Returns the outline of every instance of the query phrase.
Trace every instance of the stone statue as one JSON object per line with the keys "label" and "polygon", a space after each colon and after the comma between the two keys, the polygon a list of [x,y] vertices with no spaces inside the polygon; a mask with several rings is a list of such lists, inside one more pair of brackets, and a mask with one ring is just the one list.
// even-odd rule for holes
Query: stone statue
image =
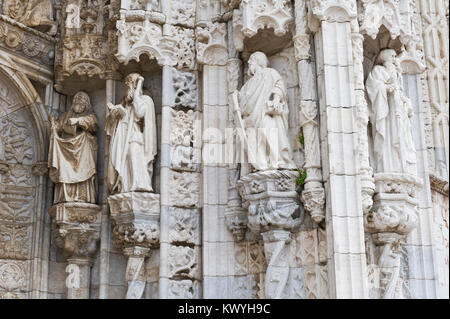
{"label": "stone statue", "polygon": [[5,13],[13,19],[30,27],[34,27],[40,31],[45,32],[51,35],[55,35],[57,30],[57,25],[55,21],[53,21],[53,8],[51,0],[6,0],[4,6]]}
{"label": "stone statue", "polygon": [[127,87],[127,93],[121,104],[115,105],[108,103],[109,114],[107,118],[106,129],[107,135],[111,136],[108,171],[108,186],[112,194],[137,191],[146,192],[153,192],[151,180],[152,174],[152,163],[157,152],[157,147],[156,126],[154,104],[152,98],[143,94],[142,87],[144,78],[136,73],[132,73],[125,78],[125,83]]}
{"label": "stone statue", "polygon": [[399,61],[395,51],[391,49],[386,49],[381,51],[374,67],[367,79],[366,83],[366,87],[369,103],[370,120],[372,127],[374,146],[374,165],[377,173],[401,173],[416,174],[416,153],[412,135],[410,118],[413,116],[413,110],[409,99],[404,95],[403,90],[402,74]]}
{"label": "stone statue", "polygon": [[50,177],[55,184],[54,199],[54,203],[71,202],[80,202],[95,203],[97,195],[96,182],[97,144],[96,137],[92,134],[96,131],[97,125],[97,118],[92,109],[89,97],[85,92],[79,92],[74,96],[72,105],[69,111],[61,115],[56,122],[53,115],[50,116],[51,126],[51,133],[48,165],[50,169]]}
{"label": "stone statue", "polygon": [[237,113],[236,119],[238,128],[245,132],[243,136],[249,162],[253,166],[255,170],[260,171],[274,169],[295,169],[296,167],[293,161],[292,152],[289,140],[288,123],[288,115],[289,113],[287,91],[282,78],[276,70],[268,67],[268,60],[264,53],[260,52],[254,52],[249,59],[249,68],[248,73],[251,77],[243,86],[240,92],[235,91],[233,98],[235,107],[234,112]]}

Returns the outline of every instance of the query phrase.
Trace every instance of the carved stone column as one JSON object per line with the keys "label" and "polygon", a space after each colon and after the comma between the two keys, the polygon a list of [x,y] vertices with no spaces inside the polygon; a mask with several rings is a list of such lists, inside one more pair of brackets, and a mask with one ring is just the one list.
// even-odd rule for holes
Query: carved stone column
{"label": "carved stone column", "polygon": [[267,262],[267,267],[265,281],[265,294],[266,298],[277,299],[285,297],[286,293],[285,289],[289,275],[289,261],[288,257],[289,251],[287,247],[291,240],[291,233],[294,228],[300,224],[302,215],[299,206],[298,195],[296,191],[296,181],[297,175],[296,171],[279,170],[275,171],[265,171],[248,174],[239,180],[238,184],[241,195],[244,201],[243,206],[248,209],[248,226],[251,231],[257,234],[261,234],[263,238],[265,255]]}
{"label": "carved stone column", "polygon": [[370,233],[378,250],[378,256],[377,263],[380,281],[379,284],[379,297],[385,299],[402,298],[402,284],[400,276],[400,253],[401,245],[406,242],[406,236],[416,227],[418,219],[418,200],[415,195],[422,187],[423,183],[420,178],[412,175],[397,173],[380,173],[375,175],[375,181],[376,189],[374,199],[374,204],[372,210],[365,214],[364,218],[366,231]]}
{"label": "carved stone column", "polygon": [[[226,148],[225,153],[227,157],[226,163],[229,163],[228,172],[228,201],[225,213],[225,221],[229,230],[230,230],[237,241],[243,240],[247,229],[247,211],[243,208],[237,185],[240,175],[240,171],[238,166],[239,160],[238,156],[241,150],[238,143],[236,131],[231,106],[228,113],[228,123],[227,128],[230,127],[234,129],[226,131]],[[228,60],[227,66],[228,104],[232,106],[231,94],[236,90],[240,88],[242,80],[242,61],[238,58],[233,58]]]}
{"label": "carved stone column", "polygon": [[149,256],[150,249],[158,247],[159,243],[160,231],[159,221],[160,213],[160,195],[158,194],[143,192],[132,192],[128,193],[122,193],[110,196],[108,200],[110,206],[111,216],[114,224],[113,233],[114,242],[116,246],[122,248],[124,253],[128,258],[126,273],[126,281],[128,282],[127,299],[140,299],[144,293],[146,279],[145,272],[145,258]]}
{"label": "carved stone column", "polygon": [[371,209],[373,203],[372,198],[374,191],[373,170],[369,162],[369,152],[367,128],[369,119],[367,102],[365,96],[363,60],[364,59],[363,50],[363,42],[364,38],[360,31],[359,25],[357,20],[353,18],[351,25],[352,34],[351,35],[354,73],[356,112],[356,127],[358,134],[358,139],[357,152],[360,164],[359,170],[361,178],[361,185],[362,207],[365,214]]}
{"label": "carved stone column", "polygon": [[92,265],[91,257],[95,254],[99,238],[101,218],[101,208],[97,205],[86,203],[74,202],[68,203],[60,203],[50,207],[49,212],[52,218],[53,237],[57,246],[63,249],[68,258],[67,259],[68,264],[66,268],[68,275],[66,281],[67,295],[67,299],[89,299],[90,281],[90,269]]}
{"label": "carved stone column", "polygon": [[322,174],[318,118],[318,107],[315,83],[315,74],[314,61],[311,61],[310,46],[311,37],[307,22],[307,8],[305,0],[297,0],[295,3],[296,34],[294,38],[295,56],[297,61],[300,91],[299,119],[302,132],[305,157],[304,169],[306,170],[306,176],[304,189],[301,195],[301,199],[305,208],[310,214],[313,220],[319,223],[325,218],[325,191],[322,184]]}

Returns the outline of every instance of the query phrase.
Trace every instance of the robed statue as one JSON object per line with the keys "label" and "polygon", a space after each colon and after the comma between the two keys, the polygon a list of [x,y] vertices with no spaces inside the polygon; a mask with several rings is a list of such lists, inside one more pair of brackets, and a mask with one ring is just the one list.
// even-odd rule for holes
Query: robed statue
{"label": "robed statue", "polygon": [[400,63],[395,51],[391,49],[384,49],[380,53],[376,62],[366,81],[366,87],[369,104],[369,116],[372,129],[372,134],[374,150],[374,166],[377,173],[399,173],[416,174],[416,152],[412,136],[411,123],[411,118],[413,115],[413,109],[410,100],[403,94],[403,83]]}
{"label": "robed statue", "polygon": [[153,192],[151,180],[153,171],[152,164],[157,153],[157,143],[155,113],[154,104],[151,97],[143,94],[143,86],[144,78],[136,73],[132,73],[125,78],[125,82],[127,89],[126,95],[120,104],[116,105],[108,103],[109,114],[107,118],[106,127],[106,133],[111,137],[110,144],[108,171],[108,183],[109,189],[112,194],[138,191],[141,192]]}
{"label": "robed statue", "polygon": [[281,75],[274,69],[268,67],[268,60],[263,52],[255,52],[250,57],[248,63],[248,73],[250,77],[240,90],[233,93],[235,121],[241,136],[248,160],[255,170],[260,171],[275,169],[295,169],[296,167],[293,161],[292,151],[289,140],[288,121],[289,113],[287,91]]}
{"label": "robed statue", "polygon": [[77,92],[74,97],[71,108],[57,119],[56,121],[54,115],[50,115],[51,129],[51,133],[48,164],[50,177],[55,184],[54,193],[54,203],[71,202],[79,202],[96,203],[97,195],[96,174],[97,152],[98,147],[96,138],[94,134],[97,128],[97,118],[92,109],[89,96],[84,92]]}

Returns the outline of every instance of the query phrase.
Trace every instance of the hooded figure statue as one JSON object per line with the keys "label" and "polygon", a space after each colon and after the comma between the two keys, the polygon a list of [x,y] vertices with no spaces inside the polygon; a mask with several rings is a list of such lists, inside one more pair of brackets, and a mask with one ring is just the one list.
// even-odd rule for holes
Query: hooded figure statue
{"label": "hooded figure statue", "polygon": [[416,174],[416,152],[412,136],[411,121],[413,114],[413,110],[410,100],[404,95],[403,86],[402,75],[398,58],[395,51],[391,49],[384,49],[380,53],[375,65],[369,75],[366,81],[366,89],[369,102],[369,116],[372,127],[374,146],[374,165],[377,173],[399,173]]}
{"label": "hooded figure statue", "polygon": [[97,118],[92,109],[89,97],[85,92],[79,92],[74,95],[72,106],[69,111],[61,115],[56,122],[54,116],[50,116],[52,131],[50,140],[49,157],[48,162],[50,177],[55,184],[54,199],[54,203],[69,202],[80,202],[95,203],[97,195],[96,182],[97,142],[96,137],[92,134],[96,131],[97,125]]}
{"label": "hooded figure statue", "polygon": [[152,98],[143,94],[142,87],[144,81],[143,77],[136,73],[132,73],[125,78],[125,83],[127,87],[127,93],[121,104],[115,106],[108,102],[109,113],[106,124],[106,133],[111,137],[108,170],[108,183],[109,189],[112,194],[137,191],[146,192],[152,192],[152,163],[157,153],[157,147],[156,126],[154,104]]}

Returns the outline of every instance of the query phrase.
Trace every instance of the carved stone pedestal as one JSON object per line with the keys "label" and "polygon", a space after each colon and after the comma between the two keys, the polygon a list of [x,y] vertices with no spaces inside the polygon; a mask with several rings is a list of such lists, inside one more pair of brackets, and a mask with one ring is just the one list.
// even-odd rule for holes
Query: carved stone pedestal
{"label": "carved stone pedestal", "polygon": [[67,257],[68,264],[66,268],[68,275],[66,280],[67,294],[67,299],[89,299],[90,268],[92,265],[91,256],[95,254],[99,237],[101,217],[101,208],[97,205],[79,202],[71,202],[69,203],[60,203],[53,206],[49,209],[53,224],[53,238],[57,246],[63,249]]}
{"label": "carved stone pedestal", "polygon": [[114,223],[113,233],[115,245],[123,249],[124,255],[128,257],[126,273],[126,279],[128,283],[127,299],[139,299],[142,297],[145,287],[146,276],[145,271],[145,258],[149,256],[150,249],[159,246],[160,228],[159,222],[160,216],[160,195],[146,192],[130,192],[110,196],[108,200],[110,207],[111,217]]}
{"label": "carved stone pedestal", "polygon": [[417,192],[423,185],[422,181],[415,176],[407,174],[383,173],[385,174],[375,174],[375,186],[376,188],[372,210],[365,214],[365,228],[367,232],[372,233],[373,241],[378,251],[377,265],[379,273],[379,282],[380,298],[387,299],[401,298],[402,290],[402,284],[400,276],[400,266],[401,246],[406,240],[406,236],[416,227],[418,218],[418,201],[415,197]]}
{"label": "carved stone pedestal", "polygon": [[248,174],[239,181],[238,185],[244,202],[243,206],[248,208],[248,228],[253,232],[262,235],[264,243],[264,249],[268,267],[266,271],[265,284],[265,296],[272,299],[281,298],[285,289],[289,273],[288,251],[287,246],[291,239],[291,233],[294,228],[300,224],[302,215],[299,209],[299,204],[298,195],[296,191],[296,183],[297,171],[278,170],[276,171],[266,171]]}

